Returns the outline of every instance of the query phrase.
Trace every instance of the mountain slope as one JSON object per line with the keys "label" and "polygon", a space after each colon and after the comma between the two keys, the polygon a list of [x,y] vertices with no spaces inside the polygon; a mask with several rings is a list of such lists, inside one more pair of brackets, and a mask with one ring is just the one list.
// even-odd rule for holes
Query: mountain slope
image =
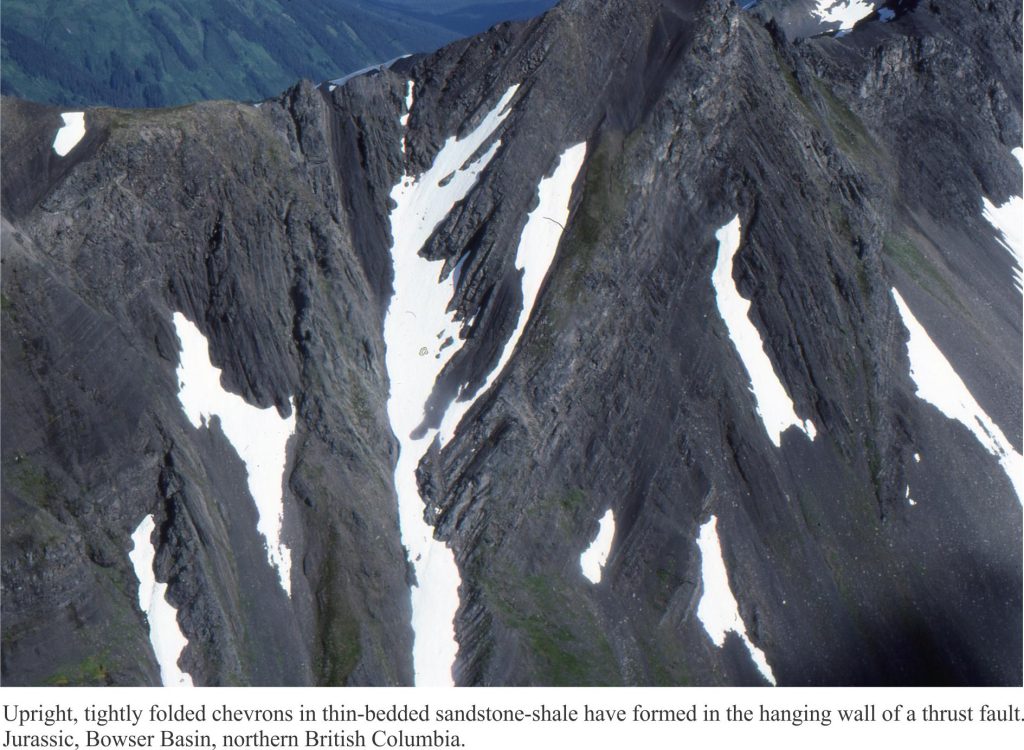
{"label": "mountain slope", "polygon": [[301,77],[320,81],[409,53],[429,51],[462,35],[476,33],[501,20],[536,15],[551,5],[548,1],[458,4],[425,12],[420,4],[410,7],[360,0],[307,0],[303,2],[216,0],[185,3],[162,0],[43,2],[8,0],[3,6],[2,51],[3,94],[65,105],[166,106],[207,99],[259,100],[277,93]]}
{"label": "mountain slope", "polygon": [[[1021,194],[1021,9],[898,4],[889,23],[874,14],[840,37],[776,1],[745,11],[725,0],[566,1],[536,21],[500,25],[486,34],[332,87],[302,84],[258,107],[220,102],[162,111],[87,110],[85,137],[63,157],[52,148],[62,112],[6,99],[3,106],[3,681],[151,683],[161,679],[130,558],[133,531],[153,515],[155,568],[187,644],[178,663],[196,684],[445,682],[448,668],[457,684],[1021,684],[1022,305],[1011,247],[985,216]],[[240,447],[223,417],[192,420],[187,400],[190,328],[207,341],[224,390],[295,423],[281,480],[282,539],[291,554],[290,598],[278,583]],[[580,566],[601,528],[607,541],[603,567]]]}

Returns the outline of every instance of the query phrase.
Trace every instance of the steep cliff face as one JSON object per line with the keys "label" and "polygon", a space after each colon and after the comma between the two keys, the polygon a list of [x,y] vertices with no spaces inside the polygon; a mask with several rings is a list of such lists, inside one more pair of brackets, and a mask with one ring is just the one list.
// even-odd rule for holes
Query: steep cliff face
{"label": "steep cliff face", "polygon": [[[383,407],[387,392],[376,287],[355,249],[362,235],[344,212],[331,143],[330,107],[306,85],[270,108],[220,103],[153,112],[88,111],[86,137],[62,160],[50,148],[60,118],[52,111],[12,101],[4,102],[4,660],[5,680],[138,683],[157,679],[127,555],[129,536],[147,513],[155,516],[156,571],[189,642],[180,662],[197,684],[407,683],[411,680],[409,611],[404,554],[398,542],[389,468],[395,452]],[[206,337],[225,390],[296,421],[283,476],[283,541],[291,551],[290,598],[265,553],[238,446],[225,437],[220,418],[192,425],[179,398],[179,339],[172,314],[181,313]]]}
{"label": "steep cliff face", "polygon": [[[143,683],[161,679],[150,642],[157,616],[140,608],[131,534],[152,514],[155,573],[187,644],[178,663],[196,684],[444,682],[467,684],[1016,684],[1021,683],[1021,294],[1014,280],[1015,258],[992,219],[1021,192],[1020,7],[889,3],[838,35],[803,3],[765,2],[746,10],[723,0],[566,1],[538,20],[511,25],[331,88],[303,85],[257,107],[219,102],[153,112],[87,110],[85,136],[62,158],[51,147],[62,113],[6,99],[3,106],[3,321],[4,681]],[[283,464],[261,487],[227,405],[237,396],[292,429]],[[208,344],[224,390],[203,410],[191,402],[186,339]],[[280,539],[257,498],[282,476]],[[603,568],[579,562],[598,535]]]}

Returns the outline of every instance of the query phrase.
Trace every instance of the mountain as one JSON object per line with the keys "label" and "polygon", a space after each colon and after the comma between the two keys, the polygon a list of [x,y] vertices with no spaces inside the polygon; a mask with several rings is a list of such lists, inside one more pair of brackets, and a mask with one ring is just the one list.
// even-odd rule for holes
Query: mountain
{"label": "mountain", "polygon": [[214,101],[166,110],[87,109],[82,114],[7,98],[2,105],[2,680],[7,684],[162,684],[769,685],[1021,685],[1022,603],[1021,6],[1013,4],[762,2],[746,9],[726,0],[566,0],[538,19],[510,24],[336,84],[299,84],[260,105]]}
{"label": "mountain", "polygon": [[428,52],[459,37],[479,32],[500,21],[537,15],[552,5],[554,0],[503,2],[492,0],[433,2],[425,10],[423,2],[354,0],[132,0],[47,0],[7,0],[3,5],[2,44],[2,93],[42,102],[74,106],[161,107],[208,99],[259,100],[276,94],[301,77],[321,81],[409,53]]}

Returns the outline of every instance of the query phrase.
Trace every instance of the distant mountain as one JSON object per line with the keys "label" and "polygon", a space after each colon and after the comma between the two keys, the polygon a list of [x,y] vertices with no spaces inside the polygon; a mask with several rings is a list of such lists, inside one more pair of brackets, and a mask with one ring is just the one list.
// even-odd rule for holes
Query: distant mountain
{"label": "distant mountain", "polygon": [[388,0],[374,4],[380,7],[402,12],[407,18],[418,19],[452,30],[463,36],[475,34],[503,20],[521,20],[536,16],[556,4],[557,0],[435,0],[427,4],[419,0]]}
{"label": "distant mountain", "polygon": [[551,0],[525,0],[520,2],[443,0],[427,4],[405,0],[382,2],[358,0],[61,0],[4,0],[2,15],[2,93],[36,101],[65,105],[167,106],[208,99],[262,99],[280,92],[301,78],[321,81],[411,52],[428,52],[459,37],[477,33],[498,22],[537,15],[555,3]]}

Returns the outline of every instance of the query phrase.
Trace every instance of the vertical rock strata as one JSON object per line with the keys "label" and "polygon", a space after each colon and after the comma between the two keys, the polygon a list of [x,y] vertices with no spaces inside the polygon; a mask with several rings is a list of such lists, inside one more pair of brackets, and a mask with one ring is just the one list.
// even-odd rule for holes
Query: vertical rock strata
{"label": "vertical rock strata", "polygon": [[[134,532],[152,516],[152,574],[186,641],[177,666],[197,684],[410,684],[414,681],[412,592],[426,581],[400,513],[423,520],[421,547],[451,555],[458,582],[450,672],[456,684],[1021,684],[1021,581],[1022,301],[1010,214],[1021,194],[1021,7],[893,2],[835,34],[809,18],[819,3],[766,1],[747,11],[726,0],[566,0],[539,20],[509,25],[335,86],[301,84],[258,107],[221,101],[153,111],[85,110],[82,133],[63,155],[53,149],[64,112],[5,98],[2,109],[3,681],[7,684],[159,684],[161,676],[131,559]],[[290,597],[284,589],[251,490],[245,459],[212,408],[196,425],[179,402],[177,313],[205,338],[223,390],[290,427],[281,489],[280,548],[291,552]],[[430,313],[444,320],[406,363],[417,393],[398,410],[395,316],[440,287]],[[957,398],[984,421],[948,417],[912,354],[925,337],[964,388]],[[770,425],[752,367],[791,402]],[[596,573],[580,560],[614,518]],[[452,146],[485,129],[486,136],[444,170]],[[741,327],[760,341],[748,357],[735,338]],[[408,208],[411,193],[455,199]],[[719,288],[750,304],[720,307]]]}

